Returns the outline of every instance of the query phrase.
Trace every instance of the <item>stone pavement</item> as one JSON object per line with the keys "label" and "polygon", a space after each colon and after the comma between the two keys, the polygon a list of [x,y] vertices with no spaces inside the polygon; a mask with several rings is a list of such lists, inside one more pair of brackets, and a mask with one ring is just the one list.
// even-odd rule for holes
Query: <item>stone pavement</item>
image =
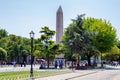
{"label": "stone pavement", "polygon": [[119,75],[115,76],[116,77],[112,80],[116,80],[120,79],[120,75]]}
{"label": "stone pavement", "polygon": [[[9,65],[9,67],[7,64],[6,66],[2,66],[2,68],[0,65],[0,72],[7,72],[20,71],[30,71],[30,67],[32,66],[29,65],[25,66],[27,67],[23,67],[17,66],[18,67],[13,67],[13,65]],[[34,70],[39,70],[39,65],[35,65],[34,67],[33,65]]]}
{"label": "stone pavement", "polygon": [[63,74],[59,75],[46,77],[35,79],[36,80],[68,80],[73,78],[87,75],[96,73],[97,72],[101,70],[96,70],[98,69],[94,70],[76,70],[70,73]]}
{"label": "stone pavement", "polygon": [[[96,73],[103,70],[107,68],[107,69],[119,69],[120,71],[120,66],[116,67],[114,66],[110,66],[109,65],[105,66],[106,68],[102,69],[96,69],[82,70],[74,70],[72,73],[72,71],[68,73],[64,74],[62,74],[54,76],[50,76],[36,79],[34,80],[68,80],[73,78],[87,75]],[[2,67],[0,68],[0,72],[4,72],[17,71],[27,71],[25,70],[29,71],[30,69],[30,65],[25,66],[27,67],[16,67],[10,66]],[[39,70],[39,65],[35,65],[37,66],[34,66],[34,70]],[[120,78],[119,76],[115,76],[118,77]]]}
{"label": "stone pavement", "polygon": [[[103,71],[105,69],[114,69],[112,68],[116,69],[120,69],[120,66],[116,67],[115,66],[111,66],[107,65],[108,66],[104,66],[106,67],[102,69],[97,69],[83,70],[74,70],[73,72],[59,75],[51,76],[40,78],[34,80],[72,80],[72,78],[83,76],[96,73],[100,71]],[[115,76],[118,77],[119,77],[120,80],[120,76]]]}

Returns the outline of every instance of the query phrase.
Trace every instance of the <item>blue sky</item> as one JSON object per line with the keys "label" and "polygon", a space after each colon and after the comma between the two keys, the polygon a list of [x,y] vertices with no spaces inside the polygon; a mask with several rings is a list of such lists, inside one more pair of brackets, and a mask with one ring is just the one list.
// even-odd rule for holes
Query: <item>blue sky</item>
{"label": "blue sky", "polygon": [[56,30],[56,12],[60,4],[62,6],[64,17],[64,28],[68,26],[71,22],[71,19],[75,19],[78,14],[86,13],[84,14],[86,14],[85,18],[86,17],[103,18],[111,22],[114,27],[117,31],[117,35],[120,40],[120,20],[120,0],[0,0],[0,28],[5,29],[10,33],[8,34],[15,34],[19,36],[25,37],[29,37],[29,33],[32,29],[35,33],[35,37],[37,38],[40,36],[39,32],[43,26],[49,26],[50,28],[51,29]]}

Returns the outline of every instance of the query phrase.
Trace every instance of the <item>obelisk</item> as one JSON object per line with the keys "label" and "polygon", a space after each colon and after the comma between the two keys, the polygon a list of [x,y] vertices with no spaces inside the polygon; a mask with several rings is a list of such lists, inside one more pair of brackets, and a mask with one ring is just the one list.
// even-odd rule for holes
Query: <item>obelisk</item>
{"label": "obelisk", "polygon": [[60,43],[62,39],[63,31],[63,12],[61,6],[59,6],[59,7],[56,14],[56,43]]}

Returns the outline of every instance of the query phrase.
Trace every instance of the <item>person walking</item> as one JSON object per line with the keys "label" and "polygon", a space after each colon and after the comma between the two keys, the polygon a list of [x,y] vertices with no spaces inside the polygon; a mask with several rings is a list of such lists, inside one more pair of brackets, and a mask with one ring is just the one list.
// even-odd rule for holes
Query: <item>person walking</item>
{"label": "person walking", "polygon": [[58,63],[56,60],[54,64],[55,65],[55,69],[57,69]]}
{"label": "person walking", "polygon": [[63,67],[63,61],[61,61],[63,60],[59,61],[59,68],[62,69]]}

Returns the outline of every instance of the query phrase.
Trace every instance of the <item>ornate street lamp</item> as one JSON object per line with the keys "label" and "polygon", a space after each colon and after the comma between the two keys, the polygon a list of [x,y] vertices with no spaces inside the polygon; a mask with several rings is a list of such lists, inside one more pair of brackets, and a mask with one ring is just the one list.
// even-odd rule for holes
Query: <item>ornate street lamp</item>
{"label": "ornate street lamp", "polygon": [[30,32],[31,44],[31,65],[30,72],[30,76],[32,79],[33,80],[33,63],[34,59],[33,54],[33,42],[34,34],[36,34],[32,31]]}

